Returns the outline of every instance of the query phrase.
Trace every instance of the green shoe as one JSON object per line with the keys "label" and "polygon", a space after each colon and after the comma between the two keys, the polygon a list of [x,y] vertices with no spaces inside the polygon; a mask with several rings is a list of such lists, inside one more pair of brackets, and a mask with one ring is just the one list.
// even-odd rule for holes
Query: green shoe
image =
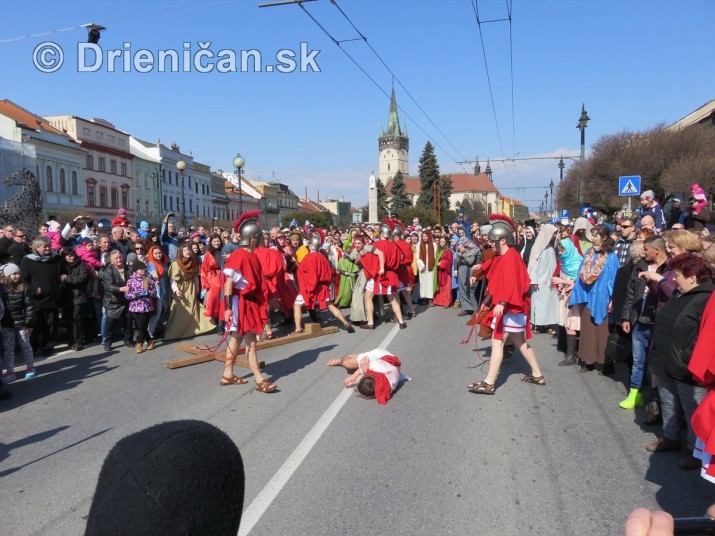
{"label": "green shoe", "polygon": [[640,407],[645,405],[643,394],[637,389],[631,387],[628,397],[624,400],[619,403],[619,407],[626,409],[633,409],[637,407]]}

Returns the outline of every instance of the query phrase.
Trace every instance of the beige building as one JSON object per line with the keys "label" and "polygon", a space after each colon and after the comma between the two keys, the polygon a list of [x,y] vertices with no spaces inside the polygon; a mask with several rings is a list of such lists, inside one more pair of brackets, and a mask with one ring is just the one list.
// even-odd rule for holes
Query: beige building
{"label": "beige building", "polygon": [[132,161],[134,157],[130,152],[129,135],[116,129],[114,125],[108,121],[96,118],[86,119],[71,115],[45,116],[45,118],[52,126],[67,134],[87,152],[82,170],[85,190],[85,212],[99,220],[104,219],[111,222],[120,208],[126,209],[128,220],[134,222],[135,216],[132,192],[133,185],[132,172]]}

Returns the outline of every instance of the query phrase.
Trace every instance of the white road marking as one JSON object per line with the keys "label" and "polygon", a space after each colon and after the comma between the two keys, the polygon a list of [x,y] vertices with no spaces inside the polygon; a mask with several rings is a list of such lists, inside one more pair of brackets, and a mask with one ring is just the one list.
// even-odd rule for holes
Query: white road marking
{"label": "white road marking", "polygon": [[[244,536],[248,535],[307,456],[342,408],[353,394],[353,389],[342,389],[339,395],[323,414],[263,489],[243,513],[238,536]],[[377,347],[386,349],[397,333],[399,326],[395,325],[385,338]]]}

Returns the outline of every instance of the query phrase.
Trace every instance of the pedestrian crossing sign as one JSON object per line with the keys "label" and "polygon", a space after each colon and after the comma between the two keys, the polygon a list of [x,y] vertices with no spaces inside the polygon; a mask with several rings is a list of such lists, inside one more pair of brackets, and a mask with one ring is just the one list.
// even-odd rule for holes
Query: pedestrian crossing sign
{"label": "pedestrian crossing sign", "polygon": [[641,176],[623,176],[619,178],[619,196],[639,196],[641,192]]}

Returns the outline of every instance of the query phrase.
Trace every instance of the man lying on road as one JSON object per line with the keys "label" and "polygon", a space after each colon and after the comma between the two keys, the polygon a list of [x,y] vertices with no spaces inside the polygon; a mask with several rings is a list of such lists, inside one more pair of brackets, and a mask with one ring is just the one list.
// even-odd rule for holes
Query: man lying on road
{"label": "man lying on road", "polygon": [[361,354],[350,354],[342,358],[329,360],[326,366],[342,366],[346,369],[354,372],[343,381],[346,388],[356,386],[356,390],[365,398],[377,398],[378,404],[386,404],[401,381],[406,381],[411,379],[400,373],[401,362],[398,358],[390,354],[387,350],[380,348],[375,349]]}

